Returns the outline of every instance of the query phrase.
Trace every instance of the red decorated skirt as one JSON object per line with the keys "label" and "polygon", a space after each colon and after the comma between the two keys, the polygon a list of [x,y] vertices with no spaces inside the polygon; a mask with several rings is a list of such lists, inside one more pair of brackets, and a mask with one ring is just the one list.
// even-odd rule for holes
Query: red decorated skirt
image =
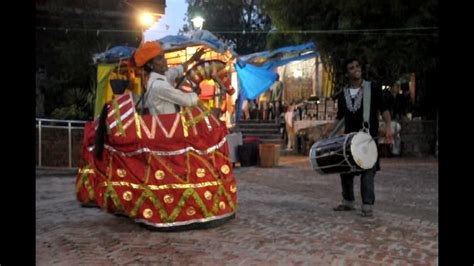
{"label": "red decorated skirt", "polygon": [[[127,109],[125,104],[120,105],[120,99],[114,99],[110,105],[107,126],[108,131],[101,160],[94,155],[94,140],[96,132],[97,121],[87,123],[85,127],[83,150],[81,156],[82,161],[76,180],[76,193],[78,201],[84,205],[95,204],[108,212],[125,215],[141,223],[157,228],[176,228],[189,225],[208,224],[221,220],[226,220],[235,215],[237,186],[234,177],[225,136],[228,132],[224,122],[219,121],[204,109],[197,107],[178,113],[153,116],[149,115],[139,116],[132,106]],[[128,110],[133,110],[127,115]]]}

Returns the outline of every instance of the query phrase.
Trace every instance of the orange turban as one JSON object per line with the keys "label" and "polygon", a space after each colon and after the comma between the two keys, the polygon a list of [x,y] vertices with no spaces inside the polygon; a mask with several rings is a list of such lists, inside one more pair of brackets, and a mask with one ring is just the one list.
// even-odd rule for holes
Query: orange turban
{"label": "orange turban", "polygon": [[157,42],[145,42],[142,46],[137,49],[134,55],[134,59],[136,64],[136,66],[141,67],[147,63],[149,61],[155,57],[162,54],[163,52],[161,45]]}

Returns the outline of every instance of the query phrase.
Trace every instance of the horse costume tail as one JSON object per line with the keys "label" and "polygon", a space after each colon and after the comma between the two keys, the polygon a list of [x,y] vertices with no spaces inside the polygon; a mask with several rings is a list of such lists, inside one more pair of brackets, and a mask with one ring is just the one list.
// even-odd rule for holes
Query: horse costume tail
{"label": "horse costume tail", "polygon": [[95,136],[95,156],[97,159],[102,160],[103,148],[104,150],[105,137],[107,133],[106,121],[108,112],[108,104],[104,104],[104,105],[99,117],[98,125]]}

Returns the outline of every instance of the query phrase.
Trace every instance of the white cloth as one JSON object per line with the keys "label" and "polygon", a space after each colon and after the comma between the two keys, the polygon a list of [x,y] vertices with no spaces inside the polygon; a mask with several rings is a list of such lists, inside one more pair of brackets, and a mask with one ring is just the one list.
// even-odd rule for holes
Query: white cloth
{"label": "white cloth", "polygon": [[285,121],[288,126],[292,128],[293,126],[293,122],[294,118],[293,120],[294,111],[287,111],[285,114]]}
{"label": "white cloth", "polygon": [[[400,155],[401,151],[401,136],[400,134],[401,130],[401,126],[398,122],[394,121],[391,121],[392,132],[393,136],[393,144],[391,148],[391,151],[393,155]],[[385,135],[379,137],[379,143],[381,144],[385,144]],[[385,126],[385,122],[381,122],[378,127],[384,131]]]}
{"label": "white cloth", "polygon": [[359,92],[360,88],[355,88],[357,89],[351,88],[349,90],[351,98],[354,98],[357,94]]}
{"label": "white cloth", "polygon": [[290,105],[284,116],[285,121],[287,128],[288,126],[292,128],[293,128],[293,121],[295,120],[294,117],[297,114],[293,111],[297,108],[296,107],[295,105]]}
{"label": "white cloth", "polygon": [[400,155],[401,151],[401,136],[400,138],[401,125],[397,122],[392,121],[391,123],[393,136],[394,141],[391,151],[393,155]]}
{"label": "white cloth", "polygon": [[243,139],[241,131],[236,133],[232,133],[227,135],[226,137],[228,145],[229,152],[229,156],[232,163],[237,162],[238,160],[237,152],[237,148],[239,145],[243,145]]}
{"label": "white cloth", "polygon": [[186,106],[192,106],[197,104],[199,98],[195,92],[187,93],[175,88],[172,84],[175,84],[175,79],[183,74],[183,66],[178,66],[178,67],[170,69],[163,75],[155,72],[151,72],[147,84],[147,90],[144,96],[144,106],[149,109],[151,115],[173,113],[177,112],[175,105]]}

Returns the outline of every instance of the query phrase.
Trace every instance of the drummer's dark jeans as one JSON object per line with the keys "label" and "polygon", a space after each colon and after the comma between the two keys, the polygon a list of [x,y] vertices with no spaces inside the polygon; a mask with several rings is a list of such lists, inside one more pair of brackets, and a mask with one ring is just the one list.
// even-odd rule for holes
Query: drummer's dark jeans
{"label": "drummer's dark jeans", "polygon": [[362,203],[368,205],[373,205],[375,201],[374,184],[374,179],[376,171],[375,165],[373,168],[357,174],[341,174],[342,195],[344,200],[349,201],[354,201],[354,176],[361,175],[361,186],[360,184],[361,189]]}

